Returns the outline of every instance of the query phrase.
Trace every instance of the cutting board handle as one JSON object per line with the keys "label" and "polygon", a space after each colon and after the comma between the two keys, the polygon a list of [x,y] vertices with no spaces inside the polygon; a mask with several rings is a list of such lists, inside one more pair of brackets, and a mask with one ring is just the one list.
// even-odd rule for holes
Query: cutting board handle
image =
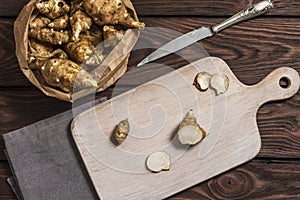
{"label": "cutting board handle", "polygon": [[[299,73],[295,70],[291,68],[287,67],[283,67],[277,69],[272,72],[265,78],[259,83],[253,86],[250,86],[250,94],[248,95],[253,95],[259,98],[255,98],[259,106],[267,102],[272,101],[290,98],[298,92],[300,86],[300,82]],[[260,93],[257,95],[255,94]]]}

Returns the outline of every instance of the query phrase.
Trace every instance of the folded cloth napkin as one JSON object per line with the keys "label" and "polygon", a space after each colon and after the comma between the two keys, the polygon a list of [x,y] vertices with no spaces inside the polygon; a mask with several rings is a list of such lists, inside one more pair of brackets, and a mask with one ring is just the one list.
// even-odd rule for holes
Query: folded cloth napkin
{"label": "folded cloth napkin", "polygon": [[11,185],[17,185],[18,190],[15,193],[21,192],[16,196],[28,200],[42,200],[40,199],[55,200],[81,200],[98,199],[97,195],[93,187],[72,137],[70,130],[70,124],[73,118],[74,113],[79,113],[83,111],[97,103],[105,101],[107,99],[102,99],[89,103],[71,110],[9,133],[3,135],[8,159],[15,178],[8,180]]}

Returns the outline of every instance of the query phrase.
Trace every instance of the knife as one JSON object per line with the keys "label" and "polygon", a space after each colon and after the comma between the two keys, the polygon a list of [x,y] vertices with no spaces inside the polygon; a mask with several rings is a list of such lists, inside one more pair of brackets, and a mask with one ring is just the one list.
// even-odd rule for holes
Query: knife
{"label": "knife", "polygon": [[164,45],[149,55],[136,66],[138,67],[150,62],[166,56],[177,51],[186,47],[196,42],[205,38],[210,37],[231,26],[238,23],[255,17],[266,13],[269,9],[273,7],[273,4],[271,0],[265,0],[248,7],[226,20],[214,26],[209,28],[203,27],[199,29],[192,31],[177,38]]}

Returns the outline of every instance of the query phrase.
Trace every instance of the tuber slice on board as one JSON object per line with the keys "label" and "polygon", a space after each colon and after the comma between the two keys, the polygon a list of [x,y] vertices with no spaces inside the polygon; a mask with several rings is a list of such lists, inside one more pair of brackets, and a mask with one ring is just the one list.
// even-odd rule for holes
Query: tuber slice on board
{"label": "tuber slice on board", "polygon": [[70,9],[69,5],[63,0],[41,0],[37,2],[36,7],[37,8],[39,12],[45,15],[51,19],[54,19],[64,15],[68,13]]}
{"label": "tuber slice on board", "polygon": [[207,136],[207,135],[206,131],[202,128],[200,126],[197,122],[192,110],[185,116],[185,118],[184,119],[179,126],[178,133],[177,131],[178,139],[182,145],[183,144],[194,145],[198,143]]}
{"label": "tuber slice on board", "polygon": [[69,41],[69,34],[67,31],[63,32],[55,31],[53,29],[45,28],[40,28],[42,29],[36,28],[34,28],[29,31],[29,36],[33,38],[42,42],[46,42],[55,45],[60,45]]}
{"label": "tuber slice on board", "polygon": [[211,76],[208,72],[200,72],[200,74],[199,72],[195,78],[194,83],[194,84],[197,89],[201,91],[205,91],[209,88],[210,84]]}
{"label": "tuber slice on board", "polygon": [[170,155],[167,153],[163,151],[157,151],[152,153],[147,157],[146,164],[147,167],[150,171],[155,172],[159,172],[163,170],[169,170],[170,168],[171,161],[170,159]]}
{"label": "tuber slice on board", "polygon": [[83,31],[85,31],[91,28],[92,24],[92,19],[85,13],[79,10],[78,9],[70,18],[70,22],[72,29],[72,35],[73,35],[72,39],[73,41],[77,41],[79,38],[80,33]]}
{"label": "tuber slice on board", "polygon": [[55,30],[63,30],[67,28],[69,23],[69,17],[67,14],[63,16],[58,18],[54,19],[54,21],[48,24],[48,27],[53,28]]}
{"label": "tuber slice on board", "polygon": [[124,142],[128,135],[130,128],[129,124],[128,119],[124,119],[126,120],[121,121],[117,126],[114,132],[114,137],[118,144],[120,144]]}
{"label": "tuber slice on board", "polygon": [[29,26],[31,29],[36,28],[40,28],[47,27],[51,21],[49,18],[41,16],[37,16],[34,20],[30,22]]}
{"label": "tuber slice on board", "polygon": [[227,76],[223,74],[217,73],[219,74],[216,74],[212,75],[210,82],[210,86],[215,90],[217,95],[224,93],[228,88],[229,86],[229,80]]}
{"label": "tuber slice on board", "polygon": [[122,0],[84,0],[83,5],[86,12],[94,21],[97,25],[103,26],[108,24],[113,25],[119,24],[127,28],[144,28],[145,24],[137,21],[133,19],[133,18],[127,10],[127,9]]}
{"label": "tuber slice on board", "polygon": [[68,93],[73,91],[73,89],[79,90],[81,89],[93,87],[97,87],[97,83],[92,77],[89,73],[84,70],[77,64],[71,61],[66,59],[62,59],[54,58],[55,59],[50,59],[46,61],[46,62],[41,68],[41,72],[45,81],[50,85],[52,86],[61,88],[63,91],[68,92]]}

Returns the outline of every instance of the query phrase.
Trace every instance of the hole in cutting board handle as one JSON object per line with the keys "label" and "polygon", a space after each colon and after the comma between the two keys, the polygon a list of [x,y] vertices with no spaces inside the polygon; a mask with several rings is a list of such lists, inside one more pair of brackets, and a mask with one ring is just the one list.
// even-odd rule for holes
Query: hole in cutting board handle
{"label": "hole in cutting board handle", "polygon": [[291,80],[287,77],[282,77],[279,81],[279,83],[280,87],[284,89],[288,89],[291,85]]}

